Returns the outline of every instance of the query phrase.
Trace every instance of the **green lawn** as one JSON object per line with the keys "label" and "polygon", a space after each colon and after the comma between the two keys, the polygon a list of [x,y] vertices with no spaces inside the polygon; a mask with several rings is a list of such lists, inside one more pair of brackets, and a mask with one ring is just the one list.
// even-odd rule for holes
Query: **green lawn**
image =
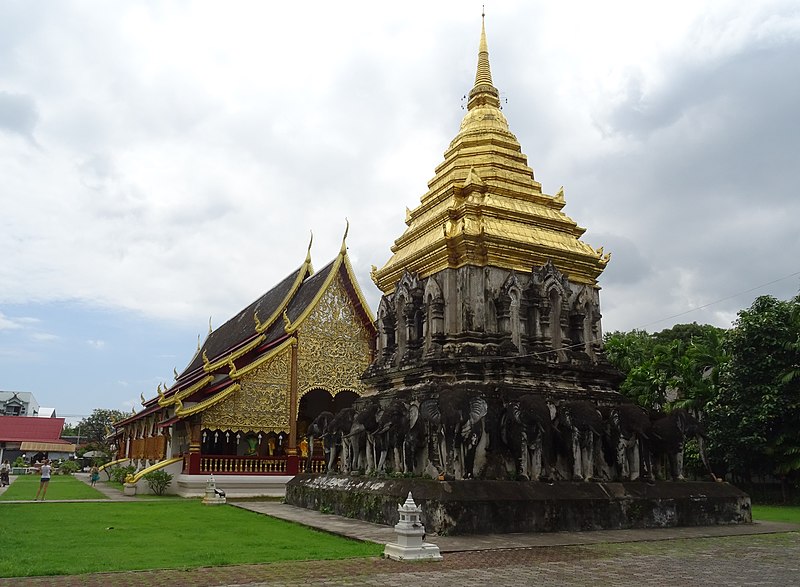
{"label": "green lawn", "polygon": [[[69,475],[58,475],[51,478],[45,499],[50,500],[83,499],[106,499],[105,495],[81,481]],[[0,497],[0,500],[10,500],[17,501],[34,499],[40,484],[40,475],[22,475],[17,477]]]}
{"label": "green lawn", "polygon": [[784,522],[800,524],[800,506],[783,506],[761,505],[752,505],[752,512],[753,520],[757,521],[761,520],[766,521]]}
{"label": "green lawn", "polygon": [[47,575],[168,568],[193,568],[205,566],[264,563],[277,561],[334,559],[377,556],[382,553],[383,545],[353,541],[230,506],[206,506],[196,500],[175,501],[101,502],[3,504],[0,508],[0,577]]}

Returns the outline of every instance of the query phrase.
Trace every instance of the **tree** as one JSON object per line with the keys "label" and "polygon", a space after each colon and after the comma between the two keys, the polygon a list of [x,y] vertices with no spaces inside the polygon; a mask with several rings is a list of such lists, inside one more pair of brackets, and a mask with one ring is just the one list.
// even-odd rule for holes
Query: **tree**
{"label": "tree", "polygon": [[797,478],[800,469],[800,378],[786,376],[797,366],[798,354],[796,344],[800,335],[800,327],[796,318],[800,297],[790,301],[780,301],[770,296],[763,296],[756,299],[750,308],[739,312],[734,328],[728,333],[725,344],[730,359],[721,371],[719,392],[711,403],[709,411],[709,430],[713,443],[713,451],[727,463],[735,475],[747,481],[758,475],[776,475],[781,478],[785,491],[790,481]]}
{"label": "tree", "polygon": [[644,331],[635,330],[628,333],[615,332],[605,337],[605,352],[610,362],[627,376],[620,388],[620,392],[648,409],[662,410],[674,407],[684,407],[691,410],[700,418],[718,385],[718,372],[725,359],[722,342],[725,331],[712,326],[693,323],[678,325],[651,335]]}
{"label": "tree", "polygon": [[80,432],[81,439],[88,443],[91,442],[104,444],[106,436],[113,428],[113,422],[126,418],[129,415],[119,410],[103,409],[94,409],[91,415],[81,420],[78,425]]}

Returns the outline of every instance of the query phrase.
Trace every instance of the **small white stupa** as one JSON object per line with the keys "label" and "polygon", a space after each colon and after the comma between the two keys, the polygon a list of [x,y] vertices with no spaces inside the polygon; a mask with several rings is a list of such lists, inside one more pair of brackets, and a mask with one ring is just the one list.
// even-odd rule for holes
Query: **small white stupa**
{"label": "small white stupa", "polygon": [[213,474],[208,479],[205,490],[205,495],[202,501],[203,504],[208,505],[221,505],[226,504],[226,499],[225,492],[216,488],[215,480]]}
{"label": "small white stupa", "polygon": [[425,529],[420,519],[422,511],[415,503],[410,491],[404,504],[399,504],[398,509],[400,520],[394,527],[397,534],[397,542],[386,544],[383,556],[396,560],[426,560],[441,561],[442,557],[438,548],[435,544],[424,542]]}

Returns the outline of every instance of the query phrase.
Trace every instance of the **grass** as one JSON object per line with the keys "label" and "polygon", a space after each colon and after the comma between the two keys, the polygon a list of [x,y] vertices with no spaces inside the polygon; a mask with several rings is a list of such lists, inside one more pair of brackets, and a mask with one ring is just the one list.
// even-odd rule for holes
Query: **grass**
{"label": "grass", "polygon": [[800,524],[800,506],[784,506],[762,505],[753,505],[752,508],[753,521],[766,521],[783,522]]}
{"label": "grass", "polygon": [[[90,499],[106,499],[105,495],[81,481],[69,475],[56,475],[51,478],[45,500]],[[0,497],[0,500],[8,500],[12,501],[31,500],[35,498],[40,482],[40,477],[36,475],[19,475]]]}
{"label": "grass", "polygon": [[353,541],[230,506],[206,506],[195,500],[165,501],[3,504],[0,519],[0,542],[2,549],[0,560],[0,577],[73,574],[117,571],[267,563],[280,561],[336,559],[377,556],[382,552],[382,545]]}

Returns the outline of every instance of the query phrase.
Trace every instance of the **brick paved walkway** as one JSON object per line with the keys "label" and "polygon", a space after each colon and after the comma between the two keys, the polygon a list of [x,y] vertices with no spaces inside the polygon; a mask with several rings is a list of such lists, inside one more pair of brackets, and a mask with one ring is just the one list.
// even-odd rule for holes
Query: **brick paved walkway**
{"label": "brick paved walkway", "polygon": [[157,570],[62,577],[48,577],[0,579],[0,586],[98,587],[168,585],[194,587],[229,586],[344,586],[349,585],[404,586],[434,585],[438,587],[492,585],[626,586],[684,587],[688,585],[763,586],[783,586],[800,585],[800,532],[778,534],[671,540],[653,542],[495,550],[448,553],[442,563],[403,563],[375,558],[338,561],[315,561],[207,568],[188,570]]}

